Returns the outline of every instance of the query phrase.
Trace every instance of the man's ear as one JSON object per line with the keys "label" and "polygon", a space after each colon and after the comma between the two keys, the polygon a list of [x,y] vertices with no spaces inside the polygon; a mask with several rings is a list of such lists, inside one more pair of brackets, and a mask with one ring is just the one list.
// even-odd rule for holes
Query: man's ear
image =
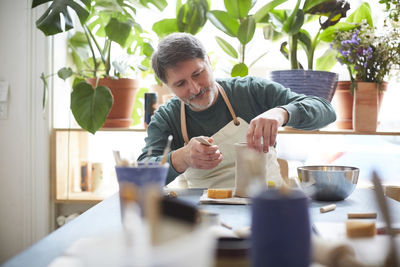
{"label": "man's ear", "polygon": [[210,67],[212,68],[211,61],[209,55],[207,55],[207,61]]}

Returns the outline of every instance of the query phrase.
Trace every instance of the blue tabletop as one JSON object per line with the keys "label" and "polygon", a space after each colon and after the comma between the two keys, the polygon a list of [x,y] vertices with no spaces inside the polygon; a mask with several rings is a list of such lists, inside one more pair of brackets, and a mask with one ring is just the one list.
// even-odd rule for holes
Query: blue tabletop
{"label": "blue tabletop", "polygon": [[[3,264],[2,267],[21,266],[43,267],[49,265],[52,260],[61,255],[70,246],[80,238],[95,236],[111,229],[121,229],[119,197],[115,194],[87,211],[69,223],[56,230],[40,241]],[[347,213],[352,212],[377,212],[378,216],[376,221],[384,221],[382,217],[375,199],[374,191],[369,189],[357,189],[345,200],[333,203],[337,204],[336,212],[320,213],[319,208],[333,202],[320,202],[310,201],[310,214],[312,222],[344,222],[347,218]],[[235,228],[237,228],[250,225],[251,205],[199,204],[199,208],[220,214],[220,219]],[[204,189],[186,189],[176,191],[179,197],[186,200],[197,204]],[[391,199],[387,198],[390,207],[393,222],[400,223],[400,203]]]}

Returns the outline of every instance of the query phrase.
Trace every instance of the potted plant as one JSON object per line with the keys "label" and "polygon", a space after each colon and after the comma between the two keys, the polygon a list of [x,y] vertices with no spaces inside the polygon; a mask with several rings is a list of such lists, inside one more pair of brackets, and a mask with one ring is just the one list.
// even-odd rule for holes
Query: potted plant
{"label": "potted plant", "polygon": [[266,4],[259,10],[252,14],[249,13],[257,1],[250,0],[238,0],[234,1],[224,1],[225,10],[212,10],[207,13],[207,16],[210,22],[218,29],[227,35],[238,40],[238,48],[236,49],[226,40],[216,35],[216,40],[218,44],[225,53],[236,61],[230,72],[231,77],[239,76],[242,77],[248,75],[248,69],[264,56],[266,52],[260,54],[253,62],[248,65],[246,63],[246,46],[253,38],[257,23],[268,14],[268,12],[286,0],[274,0]]}
{"label": "potted plant", "polygon": [[[114,51],[121,49],[125,55],[135,54],[138,49],[142,55],[150,57],[152,53],[152,45],[142,36],[143,30],[135,20],[137,2],[129,1],[95,0],[56,0],[52,1],[33,0],[32,8],[48,2],[52,3],[36,23],[37,28],[49,36],[73,29],[82,29],[81,39],[90,50],[90,57],[89,61],[79,58],[79,54],[74,54],[84,66],[85,63],[90,69],[74,71],[70,68],[66,67],[58,71],[58,76],[64,80],[71,76],[75,76],[71,98],[71,110],[78,124],[87,131],[94,133],[106,122],[107,114],[111,119],[111,127],[129,125],[137,84],[137,80],[122,78],[124,71],[122,67],[126,62],[113,61]],[[150,3],[156,6],[159,10],[163,10],[168,3],[164,0],[155,1],[149,0],[139,1],[146,7]],[[126,85],[116,85],[116,91],[122,92],[122,98],[132,100],[131,104],[125,104],[116,99],[116,93],[112,93],[114,84],[121,82]],[[122,118],[115,115],[114,108],[125,106],[131,110],[124,112],[128,118]],[[70,11],[74,11],[79,20],[78,25],[74,24]],[[46,77],[41,75],[46,86]]]}
{"label": "potted plant", "polygon": [[[265,20],[273,28],[274,32],[278,32],[285,35],[288,38],[281,44],[280,51],[289,61],[291,70],[274,71],[270,73],[272,79],[299,93],[324,97],[330,101],[332,99],[338,78],[338,74],[326,71],[332,67],[329,60],[319,60],[317,68],[325,71],[318,71],[314,70],[314,57],[315,51],[318,45],[322,40],[320,36],[322,32],[326,31],[338,23],[341,18],[346,17],[346,14],[350,7],[349,3],[343,0],[306,0],[300,8],[302,1],[298,0],[293,9],[279,9],[275,8],[271,10]],[[319,23],[317,32],[313,37],[306,29],[309,22],[315,22]],[[302,47],[305,52],[307,60],[307,65],[300,63],[299,56],[299,48]],[[325,59],[330,58],[334,58],[329,50],[325,55]],[[309,70],[304,70],[306,65]]]}
{"label": "potted plant", "polygon": [[400,30],[396,27],[392,27],[386,22],[379,32],[378,32],[370,20],[354,25],[352,29],[345,31],[337,31],[332,47],[339,52],[337,57],[340,63],[347,67],[352,84],[350,92],[354,92],[353,103],[353,128],[357,131],[376,131],[377,127],[377,119],[385,88],[387,84],[385,80],[390,73],[393,66],[400,64]]}

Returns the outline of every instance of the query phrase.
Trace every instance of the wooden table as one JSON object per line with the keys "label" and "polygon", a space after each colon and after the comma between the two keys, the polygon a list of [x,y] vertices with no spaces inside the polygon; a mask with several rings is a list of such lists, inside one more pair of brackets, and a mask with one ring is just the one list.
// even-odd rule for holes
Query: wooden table
{"label": "wooden table", "polygon": [[[84,213],[80,216],[47,236],[40,241],[3,264],[2,267],[21,266],[42,267],[48,265],[57,257],[63,254],[63,252],[75,242],[84,237],[94,237],[103,233],[111,229],[121,229],[119,198],[116,194],[98,204]],[[376,202],[374,192],[369,189],[356,189],[348,199],[336,203],[337,207],[335,211],[321,214],[319,208],[330,203],[324,202],[316,202],[312,201],[310,204],[310,215],[313,222],[344,222],[347,218],[347,212],[360,212],[373,211],[378,213],[377,222],[384,221]],[[237,228],[250,225],[251,206],[247,205],[230,205],[200,204],[199,207],[220,214],[220,219],[235,228]],[[179,197],[191,202],[197,203],[203,190],[201,189],[190,189],[188,190],[177,191]],[[393,222],[400,223],[400,203],[388,198],[388,202],[390,206],[392,214]]]}

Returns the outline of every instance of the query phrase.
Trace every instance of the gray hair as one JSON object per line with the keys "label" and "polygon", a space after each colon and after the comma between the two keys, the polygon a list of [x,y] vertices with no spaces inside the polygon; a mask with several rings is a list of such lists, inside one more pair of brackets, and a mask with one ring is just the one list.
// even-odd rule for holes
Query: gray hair
{"label": "gray hair", "polygon": [[201,58],[205,60],[207,55],[205,50],[199,39],[190,34],[184,33],[174,33],[169,35],[162,39],[158,45],[158,50],[153,54],[152,59],[152,66],[154,71],[157,76],[162,82],[166,83],[166,72],[167,68],[174,67],[181,62],[191,59]]}

